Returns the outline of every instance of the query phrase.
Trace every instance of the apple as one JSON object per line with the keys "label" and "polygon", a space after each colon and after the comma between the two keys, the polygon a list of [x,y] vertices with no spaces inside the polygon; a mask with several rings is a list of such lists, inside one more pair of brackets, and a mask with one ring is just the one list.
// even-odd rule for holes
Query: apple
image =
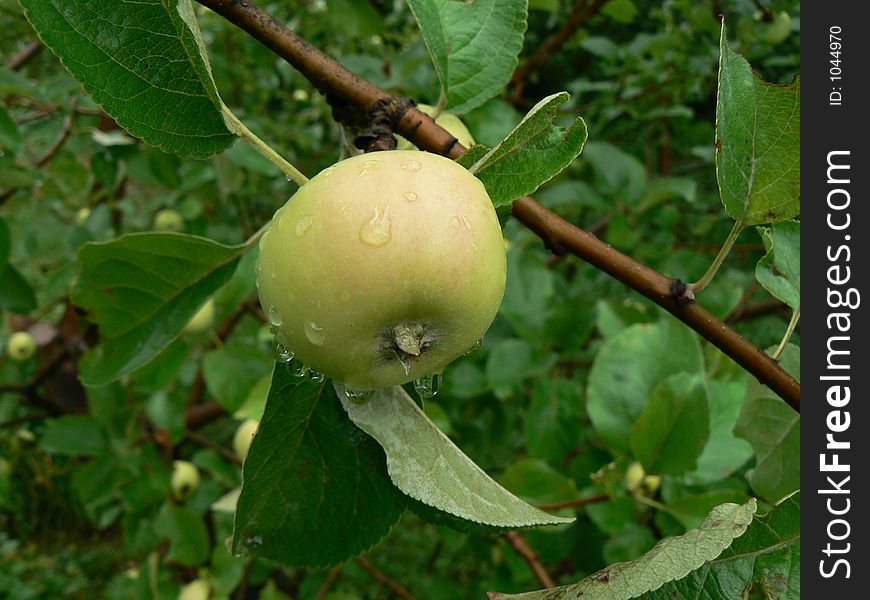
{"label": "apple", "polygon": [[7,354],[13,361],[22,362],[28,360],[35,354],[37,347],[35,339],[29,332],[24,331],[20,331],[12,334],[9,338],[7,344]]}
{"label": "apple", "polygon": [[276,214],[260,240],[257,282],[261,302],[275,332],[280,355],[298,358],[307,367],[344,384],[347,390],[365,391],[413,381],[435,373],[476,344],[492,323],[504,294],[506,271],[505,247],[496,213],[482,183],[464,168],[449,159],[428,152],[395,150],[353,156],[324,170],[299,189]]}
{"label": "apple", "polygon": [[628,490],[632,492],[639,490],[643,483],[646,474],[643,466],[638,461],[634,461],[627,467],[625,475],[625,483]]}
{"label": "apple", "polygon": [[187,584],[182,587],[176,600],[209,600],[211,587],[207,580],[202,579],[196,579]]}
{"label": "apple", "polygon": [[196,334],[201,333],[207,330],[213,325],[215,314],[215,307],[213,299],[209,298],[194,315],[183,328],[183,332],[189,334]]}
{"label": "apple", "polygon": [[246,459],[253,437],[257,430],[259,423],[256,419],[248,419],[241,424],[236,431],[233,438],[233,447],[236,454],[240,457],[243,462]]}
{"label": "apple", "polygon": [[767,23],[762,37],[768,43],[772,45],[778,45],[787,39],[791,32],[792,28],[792,19],[788,12],[782,10],[774,16],[770,23]]}
{"label": "apple", "polygon": [[89,217],[91,213],[91,209],[88,207],[83,207],[78,210],[76,214],[75,221],[77,225],[82,225],[86,222]]}
{"label": "apple", "polygon": [[184,220],[178,212],[172,209],[162,209],[156,213],[154,220],[154,229],[162,231],[181,232],[184,228]]}
{"label": "apple", "polygon": [[[443,112],[435,119],[435,123],[447,131],[457,139],[464,147],[469,148],[476,143],[472,135],[460,118],[453,114],[448,112]],[[418,150],[416,146],[402,136],[396,136],[398,141],[397,149],[404,150]],[[424,104],[420,104],[415,107],[427,115],[431,117],[436,109],[430,105]]]}
{"label": "apple", "polygon": [[190,462],[181,460],[176,460],[173,464],[173,469],[171,477],[171,489],[173,497],[179,501],[183,501],[190,497],[196,489],[199,483],[200,477],[198,468]]}

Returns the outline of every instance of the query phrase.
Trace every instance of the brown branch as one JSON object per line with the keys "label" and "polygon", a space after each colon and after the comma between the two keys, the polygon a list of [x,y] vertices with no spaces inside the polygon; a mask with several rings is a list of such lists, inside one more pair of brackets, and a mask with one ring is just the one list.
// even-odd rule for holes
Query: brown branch
{"label": "brown branch", "polygon": [[[547,247],[557,252],[570,252],[590,263],[649,298],[676,316],[737,362],[784,399],[798,412],[800,402],[800,385],[772,359],[698,304],[683,300],[679,282],[667,277],[615,250],[591,234],[567,222],[528,196],[514,200],[512,208],[515,217],[542,238]],[[267,46],[299,70],[317,87],[329,96],[368,111],[376,102],[391,98],[389,93],[352,73],[267,14],[251,0],[196,0],[201,4],[211,8]],[[413,108],[396,115],[397,131],[419,148],[454,158],[466,151],[453,137],[422,113]]]}
{"label": "brown branch", "polygon": [[364,557],[360,556],[356,558],[356,562],[361,566],[380,583],[388,587],[396,595],[406,600],[417,600],[412,594],[400,584],[389,577]]}
{"label": "brown branch", "polygon": [[527,563],[540,583],[546,588],[555,588],[556,584],[541,562],[537,554],[528,544],[523,536],[517,531],[509,531],[503,534],[513,548]]}
{"label": "brown branch", "polygon": [[577,507],[609,500],[610,496],[607,494],[600,494],[596,495],[557,502],[540,504],[536,504],[536,507],[544,511],[553,511],[565,508]]}
{"label": "brown branch", "polygon": [[344,567],[344,563],[340,563],[331,570],[326,579],[321,586],[316,596],[317,599],[321,599],[325,597]]}
{"label": "brown branch", "polygon": [[236,454],[230,450],[214,442],[205,436],[189,429],[184,434],[185,438],[198,445],[204,447],[211,449],[230,462],[241,464],[242,462],[241,458]]}
{"label": "brown branch", "polygon": [[27,45],[14,55],[12,57],[7,64],[8,68],[14,71],[18,70],[38,54],[43,47],[42,43],[38,40],[34,40]]}
{"label": "brown branch", "polygon": [[539,69],[561,48],[563,44],[599,10],[606,0],[594,0],[590,3],[586,0],[577,0],[564,26],[556,32],[533,54],[530,59],[517,69],[514,73],[510,83],[514,88],[516,97],[520,97],[530,75],[535,71]]}

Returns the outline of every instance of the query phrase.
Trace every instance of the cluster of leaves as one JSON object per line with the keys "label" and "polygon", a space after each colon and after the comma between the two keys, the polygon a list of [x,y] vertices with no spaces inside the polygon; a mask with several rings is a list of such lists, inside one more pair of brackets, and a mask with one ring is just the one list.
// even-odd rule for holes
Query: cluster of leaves
{"label": "cluster of leaves", "polygon": [[[143,1],[133,16],[125,5],[106,1],[72,12],[38,0],[22,0],[31,23],[88,93],[45,50],[24,64],[0,68],[0,197],[7,214],[0,222],[0,334],[29,329],[39,344],[38,356],[22,363],[0,358],[0,524],[0,587],[20,597],[174,597],[190,579],[205,578],[217,599],[256,592],[262,597],[371,597],[385,570],[420,597],[481,597],[487,591],[521,592],[541,586],[503,531],[545,524],[522,534],[561,587],[551,597],[664,598],[717,586],[718,597],[798,597],[799,494],[799,415],[675,319],[588,266],[548,255],[534,234],[508,221],[508,285],[501,311],[480,349],[447,367],[439,396],[422,401],[399,389],[380,392],[366,404],[355,404],[330,383],[302,377],[273,359],[267,319],[257,306],[254,282],[255,233],[293,190],[277,167],[235,137],[269,131],[271,145],[305,172],[314,173],[338,158],[343,136],[325,101],[297,72],[211,13],[180,1],[177,10]],[[796,171],[799,87],[766,85],[730,47],[714,15],[716,3],[579,2],[597,10],[523,86],[508,85],[512,71],[563,24],[572,8],[559,2],[410,0],[409,4],[343,2],[263,5],[352,70],[391,91],[461,112],[480,143],[460,160],[483,180],[497,206],[537,189],[541,203],[659,271],[688,279],[702,273],[716,248],[751,226],[769,224],[759,237],[737,246],[698,299],[761,346],[775,345],[786,370],[799,375],[799,349],[788,341],[788,308],[799,315],[799,233]],[[728,15],[742,50],[776,82],[797,71],[797,37],[759,43],[766,16],[738,3]],[[171,497],[172,459],[191,460],[203,479],[190,499]],[[0,23],[22,35],[0,43],[5,56],[21,50],[34,36],[20,9],[0,13]],[[232,445],[233,433],[245,418],[261,421],[243,475]],[[210,296],[217,309],[207,331],[181,333],[186,323]],[[149,233],[158,210],[174,209],[182,218],[183,233]],[[327,569],[365,551],[370,558]],[[798,16],[794,3],[769,9]],[[644,472],[637,484],[628,475],[639,464]]]}

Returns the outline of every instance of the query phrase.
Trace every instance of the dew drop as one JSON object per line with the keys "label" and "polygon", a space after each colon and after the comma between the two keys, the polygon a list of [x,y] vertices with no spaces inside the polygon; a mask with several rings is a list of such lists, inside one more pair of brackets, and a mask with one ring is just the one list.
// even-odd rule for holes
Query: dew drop
{"label": "dew drop", "polygon": [[423,377],[414,381],[414,388],[421,398],[431,398],[437,395],[440,389],[442,381],[442,373],[435,373]]}
{"label": "dew drop", "polygon": [[279,327],[282,323],[282,317],[279,310],[273,306],[268,307],[268,314],[270,323],[272,326]]}
{"label": "dew drop", "polygon": [[252,547],[256,547],[261,546],[263,542],[261,536],[250,536],[245,539],[245,545]]}
{"label": "dew drop", "polygon": [[379,166],[379,161],[373,159],[364,161],[358,168],[358,176],[363,177],[368,175],[374,172]]}
{"label": "dew drop", "polygon": [[291,362],[294,359],[295,355],[290,347],[276,339],[273,346],[273,354],[276,361],[286,364]]}
{"label": "dew drop", "polygon": [[415,160],[410,160],[401,164],[402,169],[407,172],[415,172],[420,171],[422,167],[421,163]]}
{"label": "dew drop", "polygon": [[464,354],[464,355],[468,355],[473,353],[482,347],[482,339],[478,339]]}
{"label": "dew drop", "polygon": [[418,194],[412,191],[406,191],[403,195],[404,199],[409,203],[413,203],[417,201],[419,198]]}
{"label": "dew drop", "polygon": [[302,237],[311,227],[314,219],[312,215],[303,215],[296,221],[295,232],[298,237]]}
{"label": "dew drop", "polygon": [[317,383],[322,383],[325,379],[325,375],[316,371],[317,370],[309,369],[307,374],[307,378],[311,381]]}
{"label": "dew drop", "polygon": [[389,206],[384,207],[379,207],[374,210],[372,217],[361,225],[359,233],[359,238],[362,243],[375,248],[385,246],[392,238],[391,227],[392,223],[389,214]]}
{"label": "dew drop", "polygon": [[325,340],[326,335],[321,326],[314,322],[310,321],[305,323],[304,330],[306,336],[310,342],[316,346],[322,346]]}
{"label": "dew drop", "polygon": [[362,405],[369,401],[373,395],[373,391],[353,390],[341,385],[341,390],[344,396],[353,403]]}
{"label": "dew drop", "polygon": [[307,377],[310,370],[309,368],[303,365],[299,365],[293,372],[293,375],[300,378]]}

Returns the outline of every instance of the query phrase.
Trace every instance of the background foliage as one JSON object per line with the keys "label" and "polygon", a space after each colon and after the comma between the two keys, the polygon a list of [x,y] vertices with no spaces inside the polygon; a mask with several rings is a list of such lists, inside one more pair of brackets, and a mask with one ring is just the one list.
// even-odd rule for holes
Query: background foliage
{"label": "background foliage", "polygon": [[[392,488],[379,487],[370,520],[347,524],[390,531],[381,545],[337,568],[286,567],[266,558],[231,554],[232,496],[242,477],[231,439],[242,419],[261,418],[274,366],[268,322],[256,302],[253,261],[240,247],[296,189],[274,166],[241,142],[209,159],[180,158],[139,142],[117,126],[45,48],[19,67],[9,62],[36,37],[17,2],[0,0],[0,80],[0,297],[2,346],[13,331],[31,330],[39,345],[38,355],[22,363],[0,357],[0,598],[176,597],[182,585],[199,576],[209,580],[215,598],[391,598],[482,598],[486,591],[521,592],[542,587],[510,535],[458,532],[400,510]],[[423,404],[427,415],[473,460],[508,489],[532,504],[568,503],[555,514],[577,517],[576,523],[523,531],[523,537],[558,584],[571,584],[615,562],[637,559],[660,539],[696,528],[715,505],[758,498],[761,513],[797,487],[799,420],[795,413],[724,355],[645,299],[583,262],[550,254],[534,234],[508,219],[508,285],[501,311],[480,349],[447,367],[439,396]],[[718,196],[714,151],[720,24],[715,14],[726,14],[731,44],[767,82],[788,83],[799,69],[799,4],[795,2],[610,0],[596,3],[592,16],[539,67],[484,104],[468,101],[464,118],[478,142],[495,147],[539,99],[567,89],[571,99],[553,109],[567,128],[582,114],[590,134],[582,155],[535,195],[544,205],[646,265],[689,282],[701,276],[731,229]],[[344,140],[324,98],[286,63],[211,12],[197,9],[216,87],[227,106],[305,173],[312,175],[337,160]],[[434,68],[410,7],[401,2],[262,2],[264,8],[353,71],[395,93],[435,105],[441,80],[457,76],[455,64]],[[120,311],[97,332],[81,314],[105,301],[97,281],[75,278],[82,265],[116,261],[135,244],[164,249],[172,236],[151,233],[77,251],[85,242],[109,242],[123,234],[150,231],[162,208],[180,213],[184,231],[216,241],[183,251],[191,258],[159,294],[181,297],[188,313],[214,291],[216,317],[212,328],[178,338],[156,330],[148,338],[163,352],[146,364],[132,362],[138,347],[124,339],[135,324],[124,319],[125,298],[112,299]],[[699,297],[705,305],[761,348],[778,344],[799,294],[799,267],[776,254],[776,241],[794,235],[794,222],[764,230],[745,229],[715,280]],[[573,2],[532,0],[520,65],[570,20]],[[777,547],[770,560],[794,560],[795,502],[777,507],[782,540],[772,542],[755,528],[738,540],[749,553]],[[197,464],[203,480],[185,503],[169,498],[173,458]],[[118,363],[111,374],[86,351],[99,340]],[[627,486],[626,474],[636,460],[659,480]],[[750,597],[765,597],[777,590],[760,574],[752,581]],[[782,365],[797,376],[800,351],[788,347]],[[771,30],[781,10],[793,17],[784,36]],[[181,282],[205,276],[211,288],[185,290]],[[774,260],[791,266],[786,283],[771,266]],[[161,279],[145,269],[129,277]],[[791,583],[782,597],[799,597]]]}

